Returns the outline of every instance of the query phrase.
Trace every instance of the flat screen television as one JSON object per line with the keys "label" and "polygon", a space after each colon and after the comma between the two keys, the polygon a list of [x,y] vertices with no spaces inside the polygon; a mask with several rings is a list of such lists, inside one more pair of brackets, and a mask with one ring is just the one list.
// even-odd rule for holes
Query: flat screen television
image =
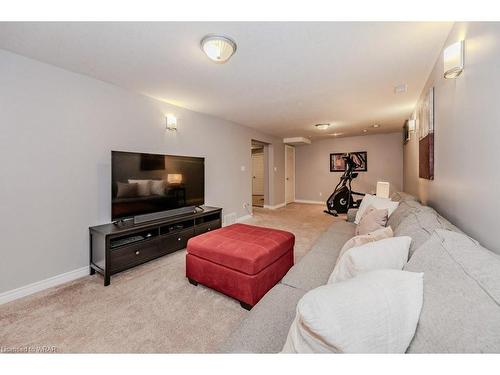
{"label": "flat screen television", "polygon": [[112,151],[112,187],[112,221],[121,219],[193,206],[199,206],[204,204],[204,158],[116,151]]}

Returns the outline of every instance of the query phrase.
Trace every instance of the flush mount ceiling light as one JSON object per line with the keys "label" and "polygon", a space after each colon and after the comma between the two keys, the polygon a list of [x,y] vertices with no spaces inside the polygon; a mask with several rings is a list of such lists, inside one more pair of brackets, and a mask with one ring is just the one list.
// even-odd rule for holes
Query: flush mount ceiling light
{"label": "flush mount ceiling light", "polygon": [[316,124],[315,127],[320,130],[325,130],[329,128],[330,124],[326,123],[321,123],[323,124]]}
{"label": "flush mount ceiling light", "polygon": [[227,62],[236,51],[237,47],[236,43],[228,37],[220,35],[210,34],[202,39],[200,44],[201,48],[208,57],[213,61],[217,63],[223,63]]}
{"label": "flush mount ceiling light", "polygon": [[462,73],[464,66],[464,40],[452,44],[445,49],[443,54],[444,66],[444,79],[450,79],[458,77]]}
{"label": "flush mount ceiling light", "polygon": [[379,124],[375,124],[374,123],[373,128],[378,128],[381,126]]}
{"label": "flush mount ceiling light", "polygon": [[363,133],[367,133],[369,131],[367,129],[363,129]]}

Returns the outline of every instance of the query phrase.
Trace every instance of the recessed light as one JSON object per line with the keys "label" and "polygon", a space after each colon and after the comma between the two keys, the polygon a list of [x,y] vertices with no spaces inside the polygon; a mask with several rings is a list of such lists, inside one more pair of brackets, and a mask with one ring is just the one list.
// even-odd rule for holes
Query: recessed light
{"label": "recessed light", "polygon": [[407,84],[403,83],[404,84],[400,84],[394,87],[394,93],[399,94],[408,92],[407,91]]}
{"label": "recessed light", "polygon": [[316,124],[315,126],[316,128],[321,130],[325,130],[329,128],[330,124],[326,123],[321,123],[323,124]]}
{"label": "recessed light", "polygon": [[379,124],[375,124],[374,123],[373,128],[378,128],[381,126]]}
{"label": "recessed light", "polygon": [[369,131],[367,129],[363,129],[363,133],[367,133]]}

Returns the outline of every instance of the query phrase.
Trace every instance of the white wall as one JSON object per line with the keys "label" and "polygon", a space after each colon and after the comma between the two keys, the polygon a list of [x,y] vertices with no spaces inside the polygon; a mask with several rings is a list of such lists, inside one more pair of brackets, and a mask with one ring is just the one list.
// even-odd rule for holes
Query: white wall
{"label": "white wall", "polygon": [[[247,214],[242,203],[251,203],[251,139],[270,143],[270,158],[272,165],[277,167],[271,186],[271,204],[284,203],[284,148],[280,140],[242,126],[206,115],[183,109],[135,94],[106,83],[0,50],[0,150],[2,160],[0,194],[0,225],[1,231],[0,293],[88,265],[88,227],[110,221],[110,150],[120,150],[202,156],[206,158],[206,204],[223,207],[225,214],[235,212],[239,218]],[[165,131],[165,116],[169,112],[178,117],[178,132]],[[240,169],[241,165],[247,167],[243,173]]]}
{"label": "white wall", "polygon": [[456,225],[490,249],[500,253],[500,241],[498,235],[498,214],[500,210],[500,200],[496,198],[500,189],[500,171],[498,167],[500,139],[500,77],[499,73],[500,59],[500,23],[490,22],[455,23],[445,46],[460,40],[465,39],[465,69],[460,77],[448,80],[443,78],[443,58],[440,54],[422,93],[426,92],[434,85],[435,105],[435,175],[433,181],[418,178],[418,139],[413,135],[411,140],[404,148],[404,190],[418,196],[425,203],[433,207]]}
{"label": "white wall", "polygon": [[360,192],[375,192],[377,181],[387,181],[391,183],[391,191],[397,191],[402,189],[403,168],[402,153],[402,135],[398,133],[382,134],[340,138],[331,138],[315,141],[311,144],[296,147],[296,200],[325,201],[333,191],[342,174],[338,172],[330,172],[329,159],[331,153],[342,153],[356,151],[367,151],[368,163],[368,171],[359,173],[358,178],[354,179],[352,185],[354,190]]}

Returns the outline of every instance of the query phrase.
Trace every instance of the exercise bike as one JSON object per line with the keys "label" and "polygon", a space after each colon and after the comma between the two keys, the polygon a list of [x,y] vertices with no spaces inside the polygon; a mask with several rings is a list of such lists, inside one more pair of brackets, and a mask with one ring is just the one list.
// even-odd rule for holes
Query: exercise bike
{"label": "exercise bike", "polygon": [[335,189],[326,202],[327,209],[323,212],[337,217],[339,213],[347,213],[348,209],[353,208],[358,208],[361,202],[361,199],[354,200],[353,195],[363,196],[366,194],[353,191],[351,185],[352,180],[358,176],[358,172],[354,172],[356,168],[361,166],[366,161],[363,154],[356,154],[357,159],[361,161],[360,165],[356,162],[351,154],[348,153],[341,157],[345,160],[345,171]]}

